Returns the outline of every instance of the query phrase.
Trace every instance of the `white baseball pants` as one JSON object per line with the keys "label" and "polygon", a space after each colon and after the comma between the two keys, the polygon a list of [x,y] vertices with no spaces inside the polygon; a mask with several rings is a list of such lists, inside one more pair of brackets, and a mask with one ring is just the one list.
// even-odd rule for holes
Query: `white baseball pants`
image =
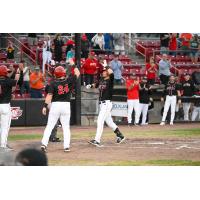
{"label": "white baseball pants", "polygon": [[7,145],[7,140],[10,127],[11,121],[11,109],[10,104],[0,104],[0,127],[1,143],[1,147],[6,147]]}
{"label": "white baseball pants", "polygon": [[70,130],[70,117],[71,113],[70,106],[70,102],[52,102],[49,113],[47,125],[44,131],[44,134],[42,140],[42,144],[46,146],[48,145],[49,139],[52,131],[58,120],[59,118],[62,125],[64,140],[64,148],[69,148],[70,146],[70,139],[71,135]]}
{"label": "white baseball pants", "polygon": [[109,127],[113,129],[113,131],[115,131],[117,127],[117,126],[113,121],[112,116],[111,118],[112,102],[110,100],[106,100],[105,103],[101,103],[100,105],[100,109],[97,121],[97,129],[96,133],[95,140],[100,143],[101,137],[103,132],[104,122],[106,122]]}
{"label": "white baseball pants", "polygon": [[134,99],[136,100],[127,100],[128,108],[128,123],[132,123],[132,114],[134,108],[135,114],[135,123],[139,123],[140,111],[140,106],[139,99]]}
{"label": "white baseball pants", "polygon": [[142,113],[142,125],[145,125],[146,123],[147,116],[149,105],[150,104],[146,104],[140,103],[140,112],[139,116],[141,116]]}
{"label": "white baseball pants", "polygon": [[190,120],[189,119],[189,111],[191,104],[192,103],[187,102],[189,103],[183,103],[184,119],[186,121]]}
{"label": "white baseball pants", "polygon": [[52,59],[52,53],[50,51],[47,51],[43,52],[43,59],[42,72],[45,73],[45,64],[49,63]]}
{"label": "white baseball pants", "polygon": [[166,101],[165,102],[163,115],[162,119],[163,123],[166,119],[167,114],[169,110],[170,105],[171,107],[171,117],[170,122],[173,122],[174,121],[175,113],[176,105],[177,97],[175,96],[171,96],[167,95],[166,97]]}
{"label": "white baseball pants", "polygon": [[194,106],[193,108],[192,117],[192,121],[195,121],[198,115],[199,118],[197,119],[200,120],[200,107],[198,107]]}

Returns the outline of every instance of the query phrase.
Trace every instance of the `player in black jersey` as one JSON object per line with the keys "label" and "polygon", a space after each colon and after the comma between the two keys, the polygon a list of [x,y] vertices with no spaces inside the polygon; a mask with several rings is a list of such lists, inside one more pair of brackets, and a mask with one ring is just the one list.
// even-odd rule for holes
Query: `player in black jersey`
{"label": "player in black jersey", "polygon": [[165,122],[169,108],[171,107],[171,114],[170,125],[173,125],[174,118],[175,116],[175,112],[177,100],[178,100],[179,105],[181,102],[180,98],[179,100],[180,94],[180,86],[176,83],[174,75],[171,75],[168,83],[165,87],[165,89],[163,93],[163,98],[162,96],[161,101],[164,101],[164,97],[166,97],[164,108],[163,116],[160,125],[165,125]]}
{"label": "player in black jersey", "polygon": [[6,151],[10,150],[14,150],[12,148],[8,147],[7,142],[8,135],[10,127],[11,119],[11,109],[10,104],[12,96],[12,91],[15,90],[16,85],[18,80],[19,80],[19,74],[17,74],[15,75],[15,79],[12,79],[8,77],[8,71],[9,71],[6,66],[2,65],[1,67],[0,65],[0,128],[1,144],[1,149]]}
{"label": "player in black jersey", "polygon": [[66,73],[65,69],[61,66],[55,67],[54,74],[56,78],[56,79],[50,83],[50,84],[42,112],[45,116],[47,112],[47,107],[50,102],[52,104],[51,105],[49,113],[47,125],[45,129],[42,141],[41,150],[45,152],[47,151],[47,147],[52,130],[59,119],[62,125],[64,138],[64,150],[65,152],[70,151],[70,118],[71,112],[70,107],[71,93],[72,89],[76,82],[76,81],[80,74],[78,68],[74,68],[74,74],[76,75],[72,75],[68,77],[66,77]]}
{"label": "player in black jersey", "polygon": [[117,137],[117,143],[121,143],[125,138],[121,132],[120,132],[118,127],[117,126],[113,121],[111,116],[112,104],[113,86],[114,79],[114,75],[112,69],[108,68],[104,68],[103,70],[102,79],[100,79],[100,81],[91,85],[87,85],[86,88],[88,89],[93,87],[98,88],[99,88],[99,99],[100,109],[97,121],[97,128],[96,135],[95,139],[90,141],[89,143],[96,146],[100,147],[101,146],[100,142],[101,138],[103,132],[104,122],[106,122],[108,126],[112,128]]}

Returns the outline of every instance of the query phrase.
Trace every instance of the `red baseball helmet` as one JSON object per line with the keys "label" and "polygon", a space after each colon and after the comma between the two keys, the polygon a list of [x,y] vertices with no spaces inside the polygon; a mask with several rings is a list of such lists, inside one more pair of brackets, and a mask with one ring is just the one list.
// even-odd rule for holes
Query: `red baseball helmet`
{"label": "red baseball helmet", "polygon": [[1,65],[0,68],[0,76],[5,76],[6,77],[8,73],[9,70],[8,70],[7,66],[3,65]]}
{"label": "red baseball helmet", "polygon": [[65,77],[66,75],[66,70],[63,68],[65,67],[59,66],[55,68],[54,73],[55,77],[58,78]]}

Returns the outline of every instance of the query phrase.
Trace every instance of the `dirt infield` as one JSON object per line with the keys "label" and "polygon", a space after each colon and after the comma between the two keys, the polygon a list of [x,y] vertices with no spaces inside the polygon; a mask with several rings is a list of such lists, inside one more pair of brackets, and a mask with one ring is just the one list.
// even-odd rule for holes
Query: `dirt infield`
{"label": "dirt infield", "polygon": [[[109,128],[105,128],[102,140],[103,146],[100,148],[91,146],[88,142],[95,134],[95,127],[72,127],[71,130],[72,134],[71,147],[71,152],[65,154],[63,151],[62,143],[50,143],[48,147],[48,153],[47,153],[50,165],[164,165],[169,163],[161,161],[171,160],[200,162],[200,126],[199,122],[194,124],[179,124],[172,126],[149,125],[144,127],[137,127],[129,128],[125,126],[120,127],[127,139],[121,144],[116,144],[114,135]],[[39,148],[44,127],[35,127],[33,128],[12,128],[10,134],[11,139],[10,143],[15,150],[15,154],[24,148],[33,147]],[[18,135],[35,135],[36,138],[31,139],[12,139],[14,136],[17,138]],[[192,135],[189,134],[192,130],[196,131]]]}

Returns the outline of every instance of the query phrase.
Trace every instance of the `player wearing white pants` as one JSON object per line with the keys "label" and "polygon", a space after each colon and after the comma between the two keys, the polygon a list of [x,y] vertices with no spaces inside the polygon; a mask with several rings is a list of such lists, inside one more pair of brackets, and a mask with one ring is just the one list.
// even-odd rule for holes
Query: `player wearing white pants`
{"label": "player wearing white pants", "polygon": [[6,104],[0,104],[0,127],[1,143],[1,147],[6,148],[7,146],[7,140],[10,127],[11,121],[11,110],[10,103]]}
{"label": "player wearing white pants", "polygon": [[47,147],[51,133],[59,118],[62,125],[63,132],[64,138],[64,151],[66,152],[70,151],[70,116],[71,112],[70,107],[71,92],[73,88],[77,78],[79,77],[80,73],[78,69],[76,67],[74,70],[74,75],[67,78],[66,77],[66,72],[64,68],[65,67],[59,66],[55,68],[54,73],[56,79],[51,82],[48,89],[48,94],[47,94],[42,112],[45,116],[46,115],[48,106],[51,102],[50,112],[49,113],[47,125],[44,131],[44,134],[41,143],[42,143],[41,148],[41,150],[45,152],[47,151]]}
{"label": "player wearing white pants", "polygon": [[43,48],[42,59],[43,57],[42,72],[45,73],[45,64],[49,64],[51,62],[52,58],[52,54],[50,50],[51,50],[51,43],[50,36],[47,36],[47,41],[44,41]]}
{"label": "player wearing white pants", "polygon": [[116,141],[118,144],[122,142],[125,138],[121,132],[120,131],[118,127],[113,121],[112,117],[111,116],[112,104],[111,100],[112,98],[114,79],[114,75],[112,69],[104,67],[102,74],[102,77],[99,82],[95,83],[91,85],[87,85],[86,88],[88,89],[93,87],[98,88],[100,93],[99,98],[100,108],[98,117],[97,122],[97,129],[95,139],[94,139],[88,142],[91,144],[98,147],[101,147],[100,141],[101,143],[101,138],[103,131],[105,121],[109,127],[112,128],[117,137],[117,141]]}
{"label": "player wearing white pants", "polygon": [[184,119],[184,121],[188,121],[189,119],[189,110],[191,106],[191,103],[187,102],[189,103],[185,102],[187,103],[183,103]]}
{"label": "player wearing white pants", "polygon": [[8,77],[9,76],[7,67],[3,65],[1,66],[0,67],[0,139],[1,141],[0,145],[1,149],[6,150],[13,150],[13,149],[7,146],[7,140],[11,122],[11,109],[10,104],[12,95],[12,91],[16,86],[17,82],[19,79],[19,74],[17,73],[14,80]]}
{"label": "player wearing white pants", "polygon": [[132,122],[132,113],[134,108],[135,114],[135,119],[134,124],[138,124],[139,123],[140,111],[140,106],[139,99],[135,99],[135,100],[130,99],[130,101],[128,98],[127,102],[128,106],[128,124],[131,124]]}
{"label": "player wearing white pants", "polygon": [[118,128],[116,124],[113,121],[112,116],[111,118],[112,102],[110,100],[106,100],[102,102],[100,102],[100,109],[97,121],[97,129],[96,133],[95,140],[100,143],[101,138],[103,131],[104,126],[104,122],[106,122],[107,125],[114,131]]}
{"label": "player wearing white pants", "polygon": [[141,125],[146,125],[146,122],[147,116],[150,100],[150,92],[151,88],[149,84],[147,82],[147,77],[143,77],[142,80],[142,81],[139,85],[139,102],[140,100],[139,117],[140,117],[142,113],[142,120]]}
{"label": "player wearing white pants", "polygon": [[132,74],[128,80],[126,81],[127,95],[128,113],[128,125],[131,126],[132,124],[132,114],[134,108],[135,114],[135,120],[134,124],[137,125],[138,125],[139,121],[140,113],[139,94],[139,80]]}
{"label": "player wearing white pants", "polygon": [[[174,118],[175,116],[176,104],[177,100],[177,96],[180,97],[180,89],[178,85],[175,81],[175,78],[172,74],[169,79],[169,83],[165,86],[164,95],[165,96],[166,94],[166,98],[164,106],[164,110],[162,118],[162,123],[161,121],[160,125],[165,125],[165,121],[170,107],[171,105],[171,112],[170,125],[173,125]],[[164,101],[164,99],[162,96],[161,101]],[[181,102],[179,99],[178,103],[180,104]]]}
{"label": "player wearing white pants", "polygon": [[192,121],[193,121],[197,120],[195,119],[200,120],[200,104],[199,99],[198,101],[194,103],[194,105],[192,113]]}
{"label": "player wearing white pants", "polygon": [[48,119],[47,125],[45,129],[44,134],[42,141],[42,144],[46,146],[48,145],[49,139],[52,131],[56,124],[59,118],[62,126],[64,138],[64,149],[69,148],[70,146],[70,117],[71,115],[70,102],[53,102],[51,105],[49,114]]}
{"label": "player wearing white pants", "polygon": [[[189,97],[193,96],[195,91],[194,83],[193,82],[190,78],[190,75],[186,73],[185,75],[184,73],[184,81],[182,83],[182,88],[181,88],[183,92],[182,91],[182,96]],[[190,120],[189,119],[189,112],[191,105],[190,101],[189,99],[185,99],[183,102],[184,119],[186,121]]]}

